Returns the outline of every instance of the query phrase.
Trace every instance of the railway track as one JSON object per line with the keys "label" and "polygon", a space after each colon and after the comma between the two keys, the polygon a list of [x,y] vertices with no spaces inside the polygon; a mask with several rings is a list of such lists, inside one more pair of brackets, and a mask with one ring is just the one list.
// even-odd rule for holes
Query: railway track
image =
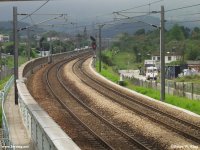
{"label": "railway track", "polygon": [[83,134],[87,133],[87,138],[95,149],[140,149],[145,150],[154,149],[153,147],[140,139],[139,141],[124,132],[114,125],[108,120],[103,117],[93,110],[86,104],[82,102],[82,97],[76,95],[76,91],[72,87],[72,83],[63,84],[66,83],[61,76],[61,70],[64,64],[77,58],[75,57],[55,64],[50,67],[49,68],[46,73],[46,82],[49,89],[51,93],[68,113],[72,116],[75,121],[75,125]]}
{"label": "railway track", "polygon": [[73,69],[74,72],[80,80],[100,93],[104,95],[112,100],[129,109],[140,115],[150,119],[151,120],[177,133],[190,140],[199,144],[200,142],[200,127],[187,121],[177,117],[170,114],[168,114],[152,106],[146,104],[141,101],[130,96],[124,94],[106,84],[102,83],[95,79],[85,71],[84,67],[82,67],[84,62],[87,58],[88,57],[81,59],[74,64]]}

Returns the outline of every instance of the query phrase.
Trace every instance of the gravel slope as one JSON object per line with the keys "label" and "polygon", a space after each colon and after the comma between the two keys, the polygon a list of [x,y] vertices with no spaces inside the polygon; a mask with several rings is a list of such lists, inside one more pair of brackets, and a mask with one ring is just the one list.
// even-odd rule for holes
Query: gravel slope
{"label": "gravel slope", "polygon": [[[72,66],[74,62],[73,60],[72,62],[71,62],[64,67],[66,80],[74,83],[74,85],[79,91],[84,93],[84,95],[88,97],[88,101],[90,101],[90,105],[100,112],[103,112],[110,116],[111,120],[121,123],[121,126],[125,126],[136,132],[149,139],[153,142],[160,144],[166,149],[170,149],[175,145],[185,146],[188,145],[194,145],[193,143],[181,136],[161,126],[149,120],[138,115],[131,111],[130,111],[123,107],[118,104],[114,103],[109,99],[98,93],[96,91],[82,83],[82,81],[75,76],[72,71]],[[89,59],[86,64],[87,68],[89,68]],[[97,80],[101,80],[103,79],[99,79]],[[95,77],[98,78],[100,77]]]}

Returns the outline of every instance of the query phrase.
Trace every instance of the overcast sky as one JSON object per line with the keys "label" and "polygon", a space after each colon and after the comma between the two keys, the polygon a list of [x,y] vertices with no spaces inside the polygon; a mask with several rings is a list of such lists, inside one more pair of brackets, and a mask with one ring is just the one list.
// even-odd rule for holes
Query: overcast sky
{"label": "overcast sky", "polygon": [[[147,4],[150,2],[157,1],[159,0],[53,0],[49,2],[39,11],[36,13],[67,13],[68,15],[68,20],[72,22],[73,21],[80,22],[78,21],[88,20],[92,22],[95,22],[102,19],[111,19],[115,16],[111,15],[113,11],[116,11],[134,7],[145,4]],[[37,1],[35,2],[0,2],[0,20],[11,20],[12,18],[12,9],[13,5],[18,7],[18,12],[21,13],[30,13],[36,9],[44,3],[44,1],[40,2],[41,1]],[[200,3],[200,0],[162,0],[164,1],[151,5],[150,7],[148,6],[137,9],[129,10],[132,11],[146,11],[144,12],[151,10],[160,10],[160,6],[163,5],[165,6],[165,10],[167,10],[179,7],[191,5]],[[194,7],[190,9],[186,9],[169,13],[166,14],[166,17],[173,19],[190,19],[195,17],[196,18],[200,17],[200,15],[196,16],[198,15],[187,17],[181,16],[175,17],[178,15],[189,13],[198,12],[200,12],[200,6],[196,7]],[[139,14],[133,13],[135,14],[126,14],[130,16],[135,16]],[[46,15],[45,18],[49,18]]]}

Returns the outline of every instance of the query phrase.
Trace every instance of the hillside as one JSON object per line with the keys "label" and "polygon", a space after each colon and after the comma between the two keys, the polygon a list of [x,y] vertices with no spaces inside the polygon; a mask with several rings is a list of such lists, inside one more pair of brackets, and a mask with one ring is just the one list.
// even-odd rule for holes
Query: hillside
{"label": "hillside", "polygon": [[[0,21],[0,33],[6,34],[10,34],[11,33],[13,29],[13,25],[12,21]],[[23,28],[29,26],[30,26],[30,24],[23,22],[19,22],[18,24],[19,28]],[[36,27],[34,27],[34,32],[36,33],[40,33],[46,31],[44,29]],[[24,32],[20,32],[20,35],[26,35],[27,33],[23,31]]]}

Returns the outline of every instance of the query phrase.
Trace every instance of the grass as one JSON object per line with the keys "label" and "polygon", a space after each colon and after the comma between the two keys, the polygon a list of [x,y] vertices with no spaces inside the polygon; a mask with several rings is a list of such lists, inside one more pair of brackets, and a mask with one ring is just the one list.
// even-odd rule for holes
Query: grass
{"label": "grass", "polygon": [[[13,68],[14,66],[14,61],[13,56],[9,56],[11,57],[7,57],[7,64],[8,68]],[[0,80],[0,90],[2,90],[7,82],[10,78],[10,76],[8,76],[2,80]],[[18,59],[19,66],[27,61],[27,58],[23,56],[19,56],[19,61]],[[0,127],[1,129],[2,121],[2,112],[1,103],[0,105]]]}
{"label": "grass", "polygon": [[[2,80],[0,80],[0,90],[2,90],[7,82],[10,78],[10,76],[8,76]],[[0,103],[0,129],[2,126],[2,107]]]}
{"label": "grass", "polygon": [[0,80],[0,89],[1,91],[4,87],[6,83],[10,78],[10,76],[8,76],[2,80]]}
{"label": "grass", "polygon": [[[119,81],[119,75],[115,72],[114,72],[112,68],[102,63],[102,66],[101,73],[99,73],[108,79],[116,83]],[[97,72],[99,69],[99,63],[97,60],[96,67]]]}
{"label": "grass", "polygon": [[178,78],[175,79],[176,82],[188,82],[199,83],[200,85],[200,75],[192,75],[190,76],[186,76]]}
{"label": "grass", "polygon": [[137,66],[136,64],[135,66],[135,55],[133,53],[127,52],[119,52],[118,54],[113,56],[113,63],[117,66],[118,66],[119,69],[138,69]]}
{"label": "grass", "polygon": [[[173,105],[190,111],[200,115],[200,101],[193,100],[181,97],[170,95],[169,96],[167,93],[165,102]],[[157,100],[161,99],[160,98],[160,91],[155,90],[153,89],[136,86],[132,84],[130,80],[126,80],[127,84],[126,87],[144,95],[146,95]],[[116,83],[119,79],[119,75],[115,73],[111,67],[107,66],[105,67],[103,67],[101,74],[102,75],[112,81]],[[97,64],[97,71],[98,69],[98,62]]]}
{"label": "grass", "polygon": [[[171,104],[178,107],[188,110],[200,115],[200,101],[188,99],[187,98],[175,96],[166,94],[166,98],[165,102],[169,104]],[[133,90],[137,92],[148,96],[157,100],[161,99],[160,98],[160,91],[155,90],[153,89],[147,88],[136,86],[132,84],[131,85],[129,81],[128,83],[128,87],[127,85],[128,88]]]}
{"label": "grass", "polygon": [[0,128],[2,128],[2,108],[0,108],[0,117],[1,115],[0,122]]}
{"label": "grass", "polygon": [[[8,68],[14,68],[14,58],[13,57],[15,56],[10,56],[12,57],[8,57],[7,60],[7,64]],[[19,66],[27,61],[27,58],[24,56],[19,56],[18,62]]]}

